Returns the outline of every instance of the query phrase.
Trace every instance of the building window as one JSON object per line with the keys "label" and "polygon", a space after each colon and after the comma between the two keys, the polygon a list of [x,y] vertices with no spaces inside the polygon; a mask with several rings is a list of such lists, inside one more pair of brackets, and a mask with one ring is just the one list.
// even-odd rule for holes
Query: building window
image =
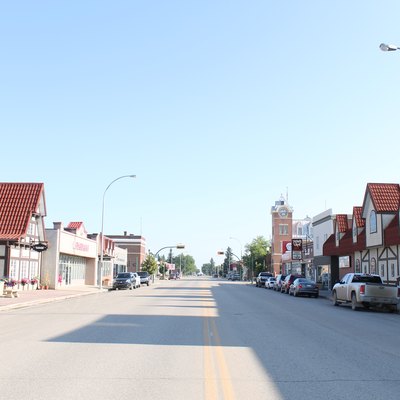
{"label": "building window", "polygon": [[375,274],[377,273],[376,268],[376,260],[377,259],[373,258],[371,260],[371,267],[370,272],[371,274]]}
{"label": "building window", "polygon": [[380,267],[380,275],[382,278],[386,275],[385,274],[384,264],[381,264]]}
{"label": "building window", "polygon": [[391,277],[394,278],[395,276],[395,264],[393,263],[391,263]]}
{"label": "building window", "polygon": [[27,234],[33,236],[35,235],[35,224],[31,222],[30,221],[28,228]]}
{"label": "building window", "polygon": [[289,231],[288,230],[288,225],[286,224],[280,224],[279,227],[279,235],[284,236],[284,235],[288,235]]}
{"label": "building window", "polygon": [[376,233],[377,231],[377,219],[376,214],[374,210],[373,209],[370,213],[370,233]]}
{"label": "building window", "polygon": [[355,265],[355,271],[356,273],[360,273],[361,272],[360,261],[361,260],[357,259]]}

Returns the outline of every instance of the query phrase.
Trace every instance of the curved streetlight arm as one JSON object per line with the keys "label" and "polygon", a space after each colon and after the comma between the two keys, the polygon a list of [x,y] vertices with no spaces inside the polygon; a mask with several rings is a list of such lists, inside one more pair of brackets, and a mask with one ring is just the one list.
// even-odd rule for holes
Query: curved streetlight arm
{"label": "curved streetlight arm", "polygon": [[101,231],[103,234],[104,220],[104,215],[105,201],[105,197],[106,193],[112,184],[117,181],[121,179],[129,177],[132,178],[136,178],[136,175],[123,175],[125,176],[121,176],[115,179],[108,185],[103,194],[102,203],[102,222]]}
{"label": "curved streetlight arm", "polygon": [[242,263],[242,259],[237,256],[237,255],[232,252],[230,252],[230,254],[236,257],[240,263]]}
{"label": "curved streetlight arm", "polygon": [[102,201],[102,217],[101,222],[100,243],[100,265],[98,269],[99,279],[99,289],[102,289],[102,276],[104,245],[104,219],[105,201],[105,197],[106,193],[112,184],[117,181],[124,178],[136,178],[136,175],[125,175],[117,178],[112,181],[106,188],[103,194]]}
{"label": "curved streetlight arm", "polygon": [[181,244],[176,244],[178,245],[168,246],[163,247],[156,252],[153,256],[155,259],[159,252],[160,252],[165,249],[170,248],[184,249],[185,247],[185,245]]}

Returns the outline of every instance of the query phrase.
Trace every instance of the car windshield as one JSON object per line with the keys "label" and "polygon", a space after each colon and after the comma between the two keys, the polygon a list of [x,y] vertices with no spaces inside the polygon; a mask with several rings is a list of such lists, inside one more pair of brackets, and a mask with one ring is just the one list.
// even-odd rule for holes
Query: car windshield
{"label": "car windshield", "polygon": [[142,277],[146,277],[148,274],[148,272],[146,271],[141,271],[136,273],[138,274],[138,275]]}
{"label": "car windshield", "polygon": [[130,273],[119,273],[117,276],[117,278],[130,278]]}

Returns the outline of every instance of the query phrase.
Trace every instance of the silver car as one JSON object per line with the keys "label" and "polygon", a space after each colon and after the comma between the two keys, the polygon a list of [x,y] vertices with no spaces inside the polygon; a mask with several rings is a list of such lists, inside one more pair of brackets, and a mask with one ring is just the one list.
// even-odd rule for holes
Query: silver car
{"label": "silver car", "polygon": [[265,288],[269,289],[273,289],[274,287],[275,281],[276,283],[276,278],[274,277],[270,277],[266,280],[265,284]]}

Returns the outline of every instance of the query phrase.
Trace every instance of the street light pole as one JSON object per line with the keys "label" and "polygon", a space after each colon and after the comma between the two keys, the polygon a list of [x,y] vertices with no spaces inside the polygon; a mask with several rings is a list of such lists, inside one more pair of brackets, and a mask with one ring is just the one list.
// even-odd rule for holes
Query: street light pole
{"label": "street light pole", "polygon": [[[243,274],[243,262],[242,247],[243,249],[241,241],[238,238],[234,237],[230,237],[230,239],[237,240],[240,245],[240,250],[241,250],[240,254],[241,258],[240,259],[242,276]],[[243,276],[240,277],[243,278]]]}
{"label": "street light pole", "polygon": [[[177,245],[169,246],[165,246],[159,249],[153,256],[156,260],[156,256],[158,255],[158,253],[165,249],[169,248],[170,249],[174,248],[179,249],[184,249],[185,247],[185,245],[183,244],[175,244]],[[154,281],[154,275],[153,277],[153,283]]]}
{"label": "street light pole", "polygon": [[102,203],[102,215],[101,224],[100,241],[101,239],[100,246],[100,264],[98,268],[98,272],[99,288],[101,291],[102,287],[102,276],[103,264],[104,242],[104,225],[105,203],[105,196],[107,191],[113,183],[121,179],[126,178],[136,178],[136,175],[125,175],[117,178],[112,181],[106,188],[103,194]]}

